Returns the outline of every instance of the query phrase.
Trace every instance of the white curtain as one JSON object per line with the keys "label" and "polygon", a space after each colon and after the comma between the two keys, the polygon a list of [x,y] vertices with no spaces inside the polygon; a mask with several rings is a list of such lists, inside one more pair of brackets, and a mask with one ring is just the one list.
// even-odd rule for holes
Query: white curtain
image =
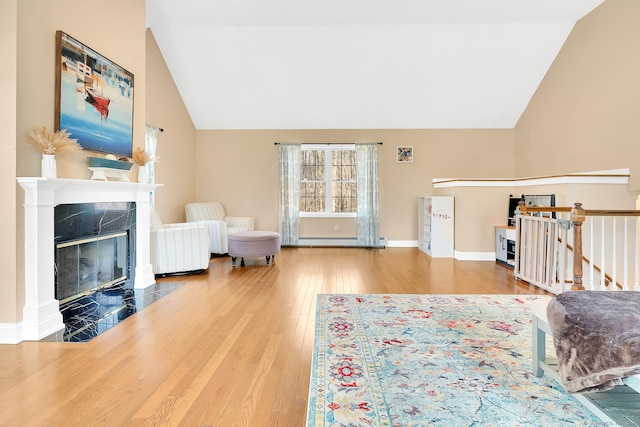
{"label": "white curtain", "polygon": [[359,246],[376,247],[380,247],[379,216],[378,161],[378,143],[356,143],[356,150],[357,192],[357,240]]}
{"label": "white curtain", "polygon": [[279,150],[280,186],[279,209],[279,229],[282,245],[297,245],[299,237],[300,186],[301,172],[301,144],[286,144],[280,143]]}
{"label": "white curtain", "polygon": [[145,165],[147,172],[147,183],[154,183],[154,170],[155,160],[157,160],[156,152],[157,150],[157,143],[159,132],[158,128],[147,124],[145,128],[145,150],[151,157],[154,161],[150,162]]}
{"label": "white curtain", "polygon": [[[144,166],[146,170],[146,183],[154,183],[154,171],[155,171],[154,167],[157,160],[156,152],[157,148],[157,143],[159,132],[159,128],[146,124],[145,129],[145,150],[154,160],[148,163]],[[150,192],[150,206],[152,210],[154,207],[154,192]]]}

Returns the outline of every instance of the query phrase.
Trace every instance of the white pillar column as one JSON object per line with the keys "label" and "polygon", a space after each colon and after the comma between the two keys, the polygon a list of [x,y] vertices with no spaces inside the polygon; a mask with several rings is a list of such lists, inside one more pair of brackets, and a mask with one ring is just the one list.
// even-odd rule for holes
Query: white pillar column
{"label": "white pillar column", "polygon": [[59,310],[59,301],[55,299],[54,244],[54,192],[50,190],[46,191],[37,191],[37,185],[23,186],[25,190],[25,302],[23,309],[23,340],[39,340],[64,328],[63,318]]}
{"label": "white pillar column", "polygon": [[156,283],[154,274],[150,260],[150,192],[139,192],[136,202],[136,264],[134,284],[134,288],[145,288]]}

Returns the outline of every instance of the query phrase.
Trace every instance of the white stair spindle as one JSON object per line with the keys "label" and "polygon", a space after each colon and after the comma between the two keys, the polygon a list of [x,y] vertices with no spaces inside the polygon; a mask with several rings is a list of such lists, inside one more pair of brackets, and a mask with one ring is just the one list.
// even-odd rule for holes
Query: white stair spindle
{"label": "white stair spindle", "polygon": [[611,271],[612,283],[610,289],[612,291],[617,291],[617,267],[616,269],[617,263],[617,224],[616,217],[612,217],[612,264],[611,262],[612,267]]}
{"label": "white stair spindle", "polygon": [[629,290],[628,273],[628,218],[624,218],[624,234],[623,263],[623,290],[627,291]]}
{"label": "white stair spindle", "polygon": [[[595,222],[592,217],[589,221],[589,264],[589,285],[588,289],[595,290],[596,285],[595,284],[595,272],[593,267],[594,253],[594,247],[593,238],[594,234],[593,226]],[[584,238],[583,240],[583,248],[584,246]]]}
{"label": "white stair spindle", "polygon": [[605,283],[605,219],[603,215],[601,218],[601,227],[600,234],[601,246],[600,250],[601,254],[600,271],[600,290],[606,290]]}
{"label": "white stair spindle", "polygon": [[638,290],[640,278],[639,258],[640,258],[639,242],[640,232],[640,218],[636,216],[636,222],[635,220],[636,226],[635,240],[634,253],[634,261],[635,265],[634,271],[635,275],[634,282],[634,290]]}

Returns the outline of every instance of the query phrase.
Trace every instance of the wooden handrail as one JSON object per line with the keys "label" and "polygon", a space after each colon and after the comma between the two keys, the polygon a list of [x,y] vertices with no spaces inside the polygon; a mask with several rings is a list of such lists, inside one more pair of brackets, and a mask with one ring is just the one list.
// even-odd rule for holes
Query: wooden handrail
{"label": "wooden handrail", "polygon": [[518,208],[522,214],[532,213],[549,212],[567,212],[565,213],[571,212],[572,207],[555,207],[533,206],[525,206],[523,201],[518,203],[523,203]]}
{"label": "wooden handrail", "polygon": [[584,215],[587,216],[640,216],[640,210],[584,210]]}
{"label": "wooden handrail", "polygon": [[[640,216],[640,210],[586,210],[582,209],[582,215],[587,216]],[[535,206],[525,206],[523,201],[518,203],[522,204],[518,208],[522,214],[546,212],[570,212],[575,208],[571,207],[557,207]],[[576,203],[576,205],[582,206],[581,203]]]}

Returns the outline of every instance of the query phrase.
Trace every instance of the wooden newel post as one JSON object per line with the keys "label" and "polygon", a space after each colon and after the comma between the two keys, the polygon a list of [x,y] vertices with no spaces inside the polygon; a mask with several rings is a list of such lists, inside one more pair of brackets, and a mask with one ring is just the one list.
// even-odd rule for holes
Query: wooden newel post
{"label": "wooden newel post", "polygon": [[586,290],[582,284],[583,270],[583,265],[582,261],[583,257],[582,252],[582,225],[585,219],[585,211],[582,207],[582,203],[576,202],[571,211],[571,219],[574,229],[573,272],[573,284],[570,290]]}

